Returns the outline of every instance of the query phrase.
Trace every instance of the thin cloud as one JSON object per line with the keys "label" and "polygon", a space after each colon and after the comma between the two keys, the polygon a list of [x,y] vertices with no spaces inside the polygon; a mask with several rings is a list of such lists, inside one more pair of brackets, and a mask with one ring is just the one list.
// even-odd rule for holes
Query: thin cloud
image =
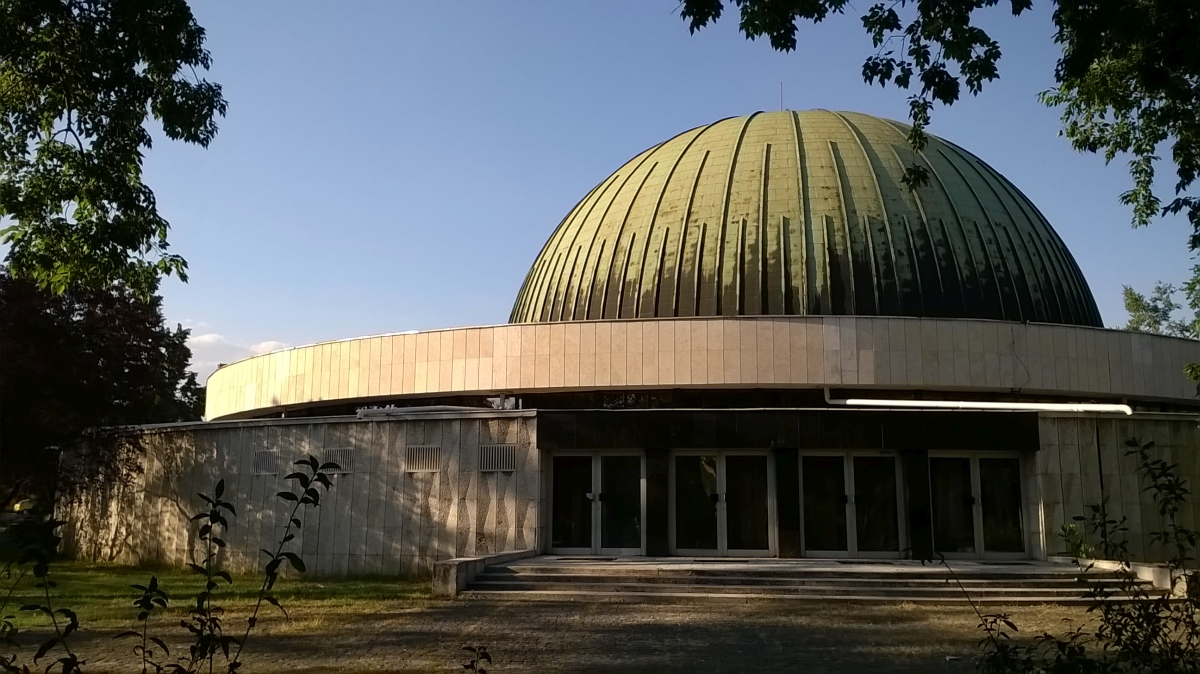
{"label": "thin cloud", "polygon": [[288,343],[276,340],[268,340],[251,344],[244,344],[214,332],[205,333],[190,335],[187,343],[192,352],[191,369],[197,373],[201,381],[205,381],[220,365],[232,363],[248,357],[290,347]]}

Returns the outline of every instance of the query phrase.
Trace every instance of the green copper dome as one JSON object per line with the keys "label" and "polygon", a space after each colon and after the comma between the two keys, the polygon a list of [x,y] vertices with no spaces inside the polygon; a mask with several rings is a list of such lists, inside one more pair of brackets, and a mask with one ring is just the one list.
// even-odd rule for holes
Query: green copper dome
{"label": "green copper dome", "polygon": [[844,315],[982,318],[1102,326],[1101,318],[1085,279],[1065,245],[1035,206],[999,173],[967,151],[934,136],[915,160],[929,170],[929,183],[912,193],[900,183],[904,167],[914,160],[904,124],[856,113],[817,111],[759,113],[723,120],[685,132],[639,154],[594,188],[562,221],[530,268],[509,319],[517,323],[597,319],[735,315]]}

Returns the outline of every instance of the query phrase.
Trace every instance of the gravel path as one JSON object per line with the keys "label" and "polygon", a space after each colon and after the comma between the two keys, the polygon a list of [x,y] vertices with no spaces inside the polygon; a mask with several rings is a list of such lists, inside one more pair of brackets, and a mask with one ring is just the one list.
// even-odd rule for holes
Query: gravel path
{"label": "gravel path", "polygon": [[[465,656],[462,645],[488,645],[495,663],[490,672],[753,672],[802,671],[811,674],[885,672],[972,672],[977,641],[976,618],[969,608],[931,608],[918,606],[782,605],[777,603],[668,605],[609,603],[423,600],[379,603],[368,612],[336,610],[287,622],[271,617],[248,646],[244,672],[461,672]],[[113,642],[115,631],[97,630],[82,633],[75,641],[77,651],[90,655],[86,673],[139,671],[128,654],[128,642]],[[1024,634],[1060,625],[1062,617],[1083,615],[1078,610],[1055,607],[1025,607],[1012,610]]]}

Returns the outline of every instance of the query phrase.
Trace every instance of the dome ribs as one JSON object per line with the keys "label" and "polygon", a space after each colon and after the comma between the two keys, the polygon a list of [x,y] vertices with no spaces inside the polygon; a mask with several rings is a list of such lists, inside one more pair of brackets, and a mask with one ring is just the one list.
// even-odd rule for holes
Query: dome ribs
{"label": "dome ribs", "polygon": [[707,223],[701,222],[698,235],[694,266],[693,280],[694,310],[691,315],[696,316],[700,316],[701,302],[701,286],[703,270],[703,248],[707,231]]}
{"label": "dome ribs", "polygon": [[838,268],[838,280],[844,282],[835,284],[830,277],[830,291],[833,296],[836,290],[842,289],[841,302],[834,301],[834,314],[853,315],[857,313],[858,304],[857,300],[858,290],[856,280],[850,224],[853,202],[848,203],[851,191],[845,180],[845,173],[836,143],[832,140],[827,140],[826,144],[830,153],[831,167],[834,173],[834,190],[836,194],[841,227],[827,221],[827,241],[833,244],[825,246],[830,260],[836,260]]}
{"label": "dome ribs", "polygon": [[[1049,285],[1053,290],[1059,316],[1070,316],[1077,321],[1079,314],[1074,290],[1061,265],[1061,261],[1049,251],[1053,244],[1049,244],[1041,229],[1041,224],[1035,216],[1031,217],[1022,204],[1018,200],[1018,204],[1030,225],[1030,230],[1028,234],[1047,270],[1046,275],[1050,281]],[[1007,191],[1011,190],[1010,186],[1002,181],[1001,183]]]}
{"label": "dome ribs", "polygon": [[[927,240],[941,291],[942,311],[938,315],[948,317],[967,314],[970,309],[967,269],[957,249],[958,244],[953,238],[943,218],[931,215],[925,206],[919,190],[908,192],[914,199],[922,225],[917,231]],[[959,231],[962,232],[961,222],[951,197],[924,153],[918,155],[912,152],[902,126],[891,120],[880,120],[900,141],[904,150],[912,154],[914,161],[919,159],[938,182],[942,195],[946,200],[946,208],[959,224]],[[896,145],[891,145],[892,152],[899,163],[901,174],[909,162],[900,156]],[[932,191],[934,187],[930,184],[923,188]],[[977,272],[972,261],[971,273]],[[966,249],[965,235],[961,246]],[[931,204],[936,213],[937,204]],[[908,190],[901,182],[901,189]],[[934,236],[940,232],[940,239]]]}
{"label": "dome ribs", "polygon": [[[644,295],[643,282],[645,275],[646,255],[667,190],[681,162],[693,145],[713,125],[708,125],[701,128],[691,137],[678,154],[664,178],[648,222],[642,259],[637,268],[638,276],[637,281],[635,310],[634,317],[643,317],[642,304]],[[660,274],[660,269],[656,266],[655,275],[655,286],[651,294],[656,298],[653,310],[653,315],[657,315],[658,310],[657,301],[661,281]],[[668,228],[660,240],[660,250],[659,261],[661,265],[662,252],[666,248]]]}
{"label": "dome ribs", "polygon": [[522,315],[525,311],[529,295],[533,289],[530,283],[535,274],[535,270],[540,270],[546,254],[552,244],[564,237],[569,226],[565,226],[578,212],[580,207],[603,185],[610,182],[614,178],[611,176],[591,189],[567,214],[543,246],[526,276],[518,296],[520,300],[515,304],[510,316],[510,322],[526,322]]}
{"label": "dome ribs", "polygon": [[[583,217],[577,222],[572,222],[572,235],[568,250],[573,248],[575,252],[559,306],[557,320],[564,321],[568,303],[568,297],[570,297],[571,316],[573,320],[575,306],[585,270],[586,254],[583,261],[585,265],[580,265],[580,254],[583,250],[582,246],[577,244],[579,235],[597,204],[601,202],[608,191],[617,182],[618,172],[603,184],[603,189],[589,207]],[[579,277],[576,277],[576,269],[579,269]],[[572,288],[575,293],[573,298],[571,294]]]}
{"label": "dome ribs", "polygon": [[591,320],[591,312],[592,300],[595,295],[595,284],[603,258],[607,242],[607,240],[601,240],[599,249],[589,279],[587,286],[588,289],[583,312],[582,320]]}
{"label": "dome ribs", "polygon": [[[657,258],[654,275],[652,312],[651,317],[658,317],[659,308],[661,297],[661,290],[663,283],[663,273],[668,240],[670,235],[670,228],[666,227],[660,240],[659,251]],[[639,317],[643,313],[639,305]]]}
{"label": "dome ribs", "polygon": [[[878,176],[884,172],[880,161],[873,149],[869,150],[860,130],[845,114],[834,112],[833,115],[843,123],[852,136],[865,164],[879,209],[879,221],[883,224],[876,233],[870,214],[863,214],[861,221],[867,236],[877,311],[883,315],[904,315],[904,295],[897,260],[900,255],[895,247],[885,201]],[[920,294],[918,284],[917,298],[919,302]]]}
{"label": "dome ribs", "polygon": [[[990,303],[987,296],[988,288],[987,277],[975,254],[975,247],[971,243],[966,224],[955,202],[954,195],[948,188],[940,173],[924,151],[919,154],[929,170],[930,175],[944,194],[954,220],[961,243],[954,242],[949,228],[941,221],[943,232],[952,245],[959,246],[965,251],[969,267],[957,266],[963,288],[963,305],[961,309],[964,316],[982,318],[1003,318],[1003,307]],[[978,293],[978,304],[974,303],[975,298],[968,296]],[[959,254],[955,250],[955,261],[959,262]],[[987,311],[989,306],[995,307],[994,311]],[[995,297],[999,302],[999,296],[997,292]]]}
{"label": "dome ribs", "polygon": [[[1034,259],[1020,231],[1018,221],[1006,201],[997,188],[994,177],[980,168],[982,162],[976,157],[956,147],[968,160],[968,164],[981,181],[986,186],[1007,217],[1000,230],[1006,239],[1021,272],[1016,278],[1026,297],[1030,308],[1026,315],[1027,320],[1046,321],[1050,315],[1046,305],[1042,270],[1036,269]],[[1016,240],[1011,234],[1016,231]]]}
{"label": "dome ribs", "polygon": [[[769,238],[769,195],[771,144],[768,142],[763,144],[763,155],[761,173],[761,183],[759,203],[759,217],[757,235],[758,286],[759,286],[757,314],[765,314],[778,313],[778,309],[772,311],[770,296],[770,252],[767,245]],[[777,303],[782,305],[782,295]]]}
{"label": "dome ribs", "polygon": [[797,285],[791,282],[791,277],[798,276],[800,280],[798,293],[799,305],[792,308],[798,314],[808,314],[813,306],[817,306],[810,295],[811,290],[817,288],[816,277],[816,268],[812,265],[815,255],[812,242],[812,218],[808,192],[808,181],[803,142],[798,113],[793,111],[789,113],[791,119],[795,152],[797,187],[799,197],[799,216],[802,234],[800,255],[793,258],[799,260],[800,268],[797,274],[788,273],[790,286]]}
{"label": "dome ribs", "polygon": [[[1051,266],[1059,282],[1055,286],[1056,290],[1061,288],[1065,301],[1062,302],[1062,315],[1071,317],[1068,322],[1102,328],[1103,323],[1090,291],[1072,256],[1067,252],[1068,263],[1061,254],[1061,250],[1066,250],[1064,243],[1038,209],[1028,199],[1013,197],[1024,213],[1028,207],[1027,217],[1046,257],[1054,262]],[[1020,194],[1019,190],[1005,177],[992,169],[997,179],[1009,193]]]}
{"label": "dome ribs", "polygon": [[[620,294],[623,288],[618,288],[618,295],[614,300],[615,308],[610,309],[610,285],[616,271],[616,262],[618,253],[621,247],[621,240],[628,223],[629,217],[643,188],[659,163],[655,161],[642,177],[630,198],[613,240],[613,246],[609,261],[608,270],[605,276],[600,305],[600,315],[596,318],[619,318]],[[625,246],[625,265],[628,265],[631,242]],[[623,275],[628,269],[622,269]]]}
{"label": "dome ribs", "polygon": [[[656,316],[663,315],[674,317],[679,316],[679,299],[680,295],[679,291],[684,263],[684,258],[685,246],[689,229],[685,215],[685,220],[681,228],[678,236],[673,274],[669,312],[664,314],[656,313]],[[656,312],[661,310],[656,308]]]}
{"label": "dome ribs", "polygon": [[790,259],[788,254],[790,246],[790,238],[789,234],[790,222],[786,215],[780,215],[778,228],[779,242],[779,288],[782,305],[780,312],[771,311],[776,315],[780,313],[786,315],[795,312],[790,278]]}
{"label": "dome ribs", "polygon": [[[594,224],[592,234],[584,260],[585,269],[608,212],[630,179],[654,152],[643,152],[637,164],[625,175],[616,191],[606,204],[604,210]],[[603,256],[606,242],[601,241],[601,246],[598,252],[586,286],[581,283],[580,292],[587,292],[584,302],[584,311],[581,319],[586,320],[591,318],[590,314],[592,302],[595,292],[595,282]],[[576,320],[575,314],[578,308],[578,298],[572,309],[572,320]],[[662,145],[654,147],[655,151]],[[582,222],[581,227],[588,223]]]}
{"label": "dome ribs", "polygon": [[[960,309],[965,304],[959,279],[958,264],[942,223],[935,223],[943,230],[940,242],[931,235],[935,224],[928,216],[919,191],[908,192],[902,184],[897,184],[897,190],[904,190],[910,195],[917,210],[917,221],[920,226],[914,229],[907,216],[901,216],[914,254],[916,272],[924,309],[928,315],[940,317],[951,315],[952,300],[947,285],[953,285]],[[907,163],[900,155],[895,145],[889,145],[891,152],[902,172]],[[931,277],[937,280],[936,302],[930,302],[931,292],[925,285]],[[953,275],[943,274],[943,266],[953,268]],[[895,127],[885,123],[890,130],[899,133]],[[927,269],[921,273],[922,265]]]}
{"label": "dome ribs", "polygon": [[[973,221],[983,244],[983,249],[996,284],[996,290],[1000,298],[1004,319],[1022,321],[1029,320],[1022,302],[1017,275],[1012,272],[1008,260],[1015,255],[1006,255],[994,222],[989,214],[989,209],[970,178],[959,166],[958,162],[942,149],[938,148],[938,153],[953,169],[976,203],[987,227],[986,231],[977,220]],[[1030,300],[1026,292],[1024,305],[1030,305]],[[1014,306],[1016,310],[1016,316],[1010,315]]]}
{"label": "dome ribs", "polygon": [[[681,289],[686,261],[686,240],[689,229],[695,195],[711,150],[705,149],[700,159],[687,199],[683,214],[682,225],[675,268],[675,281],[672,293],[672,316],[681,316],[680,310],[681,302]],[[688,310],[687,315],[694,315],[698,314],[699,292],[699,271],[701,251],[701,247],[703,240],[703,225],[701,225],[699,237],[692,260],[693,275],[691,289],[692,296],[686,306]]]}
{"label": "dome ribs", "polygon": [[[726,174],[725,188],[723,192],[719,230],[717,239],[718,247],[716,256],[713,289],[714,315],[723,315],[730,305],[737,302],[737,279],[732,283],[728,283],[725,277],[726,263],[725,265],[727,229],[730,202],[734,181],[734,174],[746,132],[751,122],[760,114],[756,112],[746,117],[741,125],[736,142],[733,146]],[[725,295],[732,295],[728,300]],[[703,295],[701,303],[703,309]]]}
{"label": "dome ribs", "polygon": [[582,250],[580,247],[575,247],[567,278],[567,283],[564,287],[561,299],[558,305],[558,316],[555,320],[552,313],[552,320],[563,321],[567,303],[567,299],[570,293],[571,283],[575,277],[576,269],[578,265],[579,257]]}
{"label": "dome ribs", "polygon": [[[618,172],[595,187],[572,211],[564,221],[559,228],[563,232],[563,236],[558,238],[552,251],[556,256],[567,231],[572,231],[571,242],[565,250],[569,251],[574,244],[580,230],[583,225],[587,220],[595,206],[600,202],[619,176]],[[593,194],[596,196],[584,213],[581,211],[582,207]],[[643,153],[647,157],[653,154],[661,144]],[[540,320],[544,321],[553,320],[552,306],[551,313]],[[527,309],[528,321],[538,320]],[[540,282],[536,284],[544,291],[545,282]],[[557,286],[557,277],[561,277],[561,268],[555,273]],[[545,302],[545,297],[537,297],[537,301],[541,303]],[[567,281],[568,285],[572,278],[568,277]],[[553,295],[549,301],[554,302]],[[541,315],[540,309],[536,315]],[[550,241],[555,241],[553,236]]]}
{"label": "dome ribs", "polygon": [[740,218],[738,222],[735,239],[737,245],[734,252],[736,263],[734,278],[734,295],[736,299],[736,315],[745,315],[743,279],[745,278],[746,238],[746,218]]}
{"label": "dome ribs", "polygon": [[[908,148],[904,124],[860,114],[824,111],[783,111],[730,118],[684,132],[639,154],[590,190],[551,233],[523,280],[509,320],[518,322],[736,315],[852,315],[984,318],[1100,326],[1099,311],[1077,263],[1040,211],[1003,176],[972,154],[935,136],[919,154]],[[913,161],[929,170],[930,182],[914,191],[901,184],[903,169]]]}
{"label": "dome ribs", "polygon": [[[625,247],[624,261],[621,272],[621,277],[615,297],[615,307],[612,318],[623,318],[621,314],[625,297],[627,293],[623,290],[626,288],[630,262],[631,262],[636,245],[638,231],[631,232],[629,240]],[[607,287],[605,296],[607,297]],[[603,306],[607,307],[607,302]]]}

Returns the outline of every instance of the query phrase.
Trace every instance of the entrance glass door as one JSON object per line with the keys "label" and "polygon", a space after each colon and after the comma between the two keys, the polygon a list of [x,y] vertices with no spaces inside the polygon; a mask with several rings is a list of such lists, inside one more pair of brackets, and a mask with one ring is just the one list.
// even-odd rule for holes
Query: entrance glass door
{"label": "entrance glass door", "polygon": [[638,454],[597,454],[557,455],[552,458],[551,547],[553,552],[561,554],[604,554],[637,555],[644,554],[643,532],[644,476],[642,456]]}
{"label": "entrance glass door", "polygon": [[673,554],[704,556],[769,556],[774,550],[771,499],[771,464],[766,453],[698,452],[676,454],[672,461],[671,546]]}
{"label": "entrance glass door", "polygon": [[847,516],[849,499],[846,487],[845,459],[843,455],[829,456],[805,456],[801,461],[803,501],[803,528],[806,554],[817,556],[848,556],[849,549],[848,542]]}
{"label": "entrance glass door", "polygon": [[933,514],[934,550],[949,557],[966,558],[990,557],[1008,558],[1025,556],[1021,487],[1020,457],[978,452],[932,454],[929,460],[931,499]]}
{"label": "entrance glass door", "polygon": [[975,537],[976,531],[974,519],[975,502],[970,459],[957,457],[929,457],[930,473],[931,503],[933,517],[934,551],[942,553],[961,553],[974,555],[977,549]]}
{"label": "entrance glass door", "polygon": [[980,458],[978,462],[980,503],[984,552],[1023,553],[1025,549],[1021,516],[1021,502],[1020,463],[1018,458]]}
{"label": "entrance glass door", "polygon": [[852,506],[854,511],[856,552],[861,556],[880,554],[897,557],[901,549],[899,531],[899,508],[896,458],[892,456],[852,456],[853,491]]}
{"label": "entrance glass door", "polygon": [[593,552],[593,504],[591,499],[593,490],[593,456],[554,456],[552,470],[552,548],[564,553],[587,554]]}
{"label": "entrance glass door", "polygon": [[899,557],[903,544],[899,519],[900,505],[899,473],[896,456],[891,454],[859,454],[830,453],[803,455],[801,462],[801,472],[804,546],[806,555],[818,557]]}
{"label": "entrance glass door", "polygon": [[600,526],[599,547],[602,554],[612,552],[628,554],[632,552],[642,553],[642,458],[638,455],[600,455],[598,459],[600,466],[600,487],[598,497]]}

